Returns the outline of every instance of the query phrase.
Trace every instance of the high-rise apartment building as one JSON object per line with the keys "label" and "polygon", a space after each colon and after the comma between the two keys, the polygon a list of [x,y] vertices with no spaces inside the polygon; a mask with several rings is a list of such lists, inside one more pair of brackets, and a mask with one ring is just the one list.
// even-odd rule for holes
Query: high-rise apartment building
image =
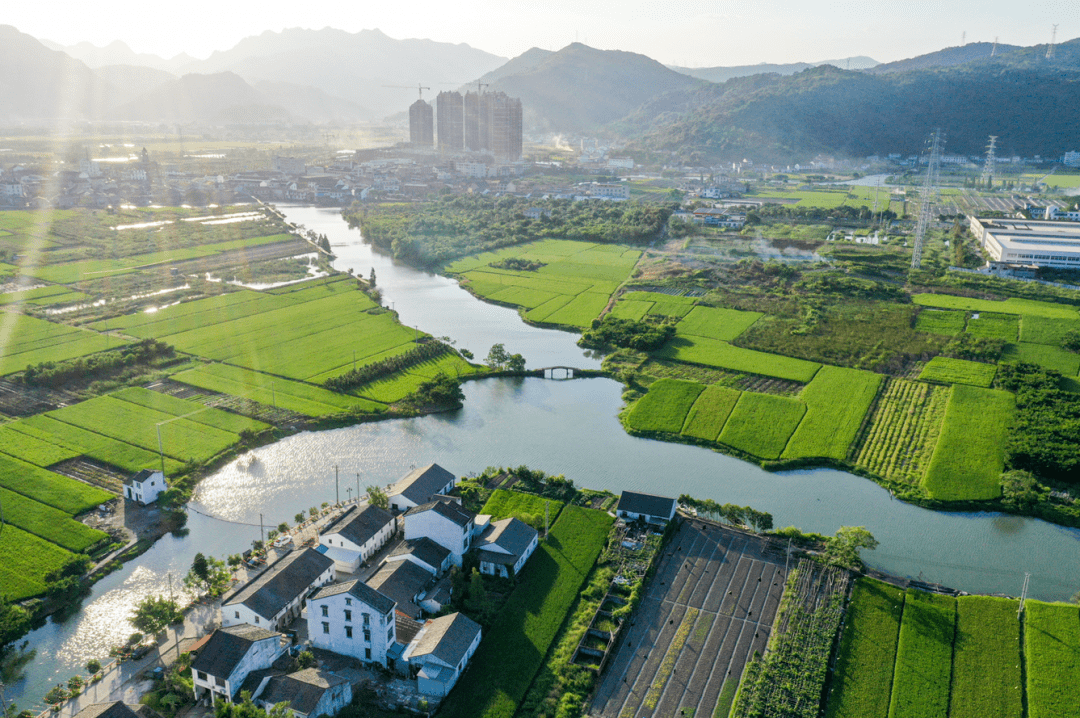
{"label": "high-rise apartment building", "polygon": [[519,160],[522,155],[522,143],[523,129],[522,106],[520,99],[508,97],[505,93],[500,92],[490,95],[491,117],[489,126],[490,136],[489,146],[498,161],[513,162]]}
{"label": "high-rise apartment building", "polygon": [[411,105],[409,109],[410,131],[410,142],[415,145],[434,146],[434,124],[433,109],[430,104],[421,99]]}
{"label": "high-rise apartment building", "polygon": [[438,145],[440,150],[457,151],[464,149],[464,100],[459,92],[444,92],[439,93],[436,102],[436,115],[438,134]]}
{"label": "high-rise apartment building", "polygon": [[467,92],[464,98],[464,145],[467,150],[475,152],[485,152],[490,151],[490,132],[491,110],[490,94]]}

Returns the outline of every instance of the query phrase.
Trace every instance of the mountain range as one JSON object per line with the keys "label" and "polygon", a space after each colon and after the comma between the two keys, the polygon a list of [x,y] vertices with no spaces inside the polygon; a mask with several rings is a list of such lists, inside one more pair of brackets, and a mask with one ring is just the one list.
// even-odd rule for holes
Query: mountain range
{"label": "mountain range", "polygon": [[355,122],[402,116],[418,87],[430,101],[440,90],[484,88],[522,98],[527,131],[615,136],[630,141],[630,151],[698,162],[751,158],[773,162],[801,161],[819,154],[845,156],[920,151],[932,126],[945,128],[950,153],[980,153],[989,134],[997,135],[1002,154],[1054,156],[1078,144],[1076,107],[1080,106],[1080,40],[1061,43],[1048,56],[1047,45],[1024,47],[992,43],[972,43],[882,65],[864,56],[822,62],[699,68],[669,67],[639,53],[599,50],[576,42],[557,51],[533,48],[510,60],[464,45],[417,39],[396,40],[375,29],[351,33],[333,29],[268,31],[200,61],[183,54],[169,59],[134,52],[120,41],[101,48],[85,43],[68,47],[40,41],[7,25],[0,30],[0,122],[36,122],[44,119],[119,120],[178,123]]}

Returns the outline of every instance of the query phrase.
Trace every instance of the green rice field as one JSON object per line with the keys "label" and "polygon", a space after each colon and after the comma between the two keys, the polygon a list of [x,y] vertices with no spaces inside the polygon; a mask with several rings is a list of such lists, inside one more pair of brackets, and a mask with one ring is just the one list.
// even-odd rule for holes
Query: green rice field
{"label": "green rice field", "polygon": [[723,341],[701,337],[678,336],[666,344],[664,348],[656,353],[659,357],[696,364],[808,383],[822,365],[814,362],[737,347]]}
{"label": "green rice field", "polygon": [[1069,332],[1074,331],[1080,331],[1080,318],[1049,318],[1031,315],[1024,315],[1020,321],[1020,341],[1024,343],[1035,343],[1060,347]]}
{"label": "green rice field", "polygon": [[956,598],[909,589],[906,594],[899,634],[890,703],[889,718],[933,718],[937,716],[944,718],[948,715],[952,653],[956,619]]}
{"label": "green rice field", "polygon": [[964,384],[981,387],[989,387],[992,383],[997,371],[996,365],[938,356],[930,360],[924,367],[919,376],[920,380],[946,384]]}
{"label": "green rice field", "polygon": [[6,526],[0,541],[0,591],[9,601],[17,601],[44,593],[47,588],[45,579],[46,575],[63,567],[73,557],[69,551],[14,526]]}
{"label": "green rice field", "polygon": [[952,388],[945,415],[943,428],[924,480],[924,486],[933,498],[941,500],[969,500],[994,499],[1000,496],[999,478],[1004,466],[1006,440],[1015,407],[1015,397],[1008,392],[957,384]]}
{"label": "green rice field", "polygon": [[[55,441],[76,450],[80,454],[117,467],[125,471],[133,473],[146,468],[161,468],[161,458],[157,452],[156,441],[153,450],[148,450],[120,440],[55,419],[48,415],[43,414],[22,419],[9,425],[13,429],[46,441]],[[167,455],[164,460],[165,473],[169,475],[177,473],[183,468],[183,463]]]}
{"label": "green rice field", "polygon": [[512,490],[496,489],[492,493],[488,500],[481,509],[479,513],[491,516],[493,521],[514,517],[531,524],[544,520],[546,510],[548,519],[554,523],[565,504],[561,501],[543,498],[539,496]]}
{"label": "green rice field", "polygon": [[1054,319],[1080,319],[1080,314],[1075,307],[1049,302],[1011,298],[1001,301],[984,300],[950,295],[928,294],[917,294],[912,297],[913,302],[923,306],[972,311],[1035,316]]}
{"label": "green rice field", "polygon": [[973,316],[968,320],[966,331],[975,336],[1002,339],[1009,342],[1017,341],[1020,320],[1019,316],[1007,314],[995,314],[984,312]]}
{"label": "green rice field", "polygon": [[967,312],[963,311],[930,309],[924,309],[918,313],[915,327],[917,331],[953,336],[964,331],[967,319]]}
{"label": "green rice field", "polygon": [[681,431],[683,435],[708,441],[716,441],[726,422],[741,395],[741,391],[718,385],[709,385],[701,392],[687,414]]}
{"label": "green rice field", "polygon": [[727,341],[733,340],[745,331],[763,315],[756,312],[746,312],[728,309],[700,306],[695,306],[679,322],[676,326],[677,334],[695,336]]}
{"label": "green rice field", "polygon": [[799,397],[807,406],[806,413],[783,452],[783,458],[817,457],[844,460],[882,383],[882,376],[870,372],[825,365],[804,388]]}
{"label": "green rice field", "polygon": [[1058,371],[1063,375],[1073,377],[1080,373],[1080,355],[1052,345],[1021,342],[1017,344],[1007,344],[1002,354],[1002,361],[1017,361],[1037,364],[1047,369]]}
{"label": "green rice field", "polygon": [[125,344],[121,341],[92,332],[50,322],[25,315],[8,312],[0,312],[0,335],[6,338],[0,357],[0,375],[10,374],[26,369],[28,365],[35,365],[46,362],[58,362],[94,353]]}
{"label": "green rice field", "polygon": [[855,455],[855,465],[890,480],[916,486],[921,485],[938,440],[950,394],[949,387],[889,377],[870,417],[866,433]]}
{"label": "green rice field", "polygon": [[648,391],[634,406],[627,417],[627,421],[631,427],[639,431],[664,432],[676,434],[680,433],[687,415],[704,386],[694,382],[671,379],[659,379],[650,386]]}
{"label": "green rice field", "polygon": [[1025,605],[1024,648],[1026,663],[1026,687],[1029,718],[1070,718],[1080,715],[1080,693],[1077,689],[1077,678],[1080,674],[1080,614],[1076,605],[1050,604],[1030,600]]}
{"label": "green rice field", "polygon": [[774,395],[743,392],[739,398],[718,438],[719,442],[763,459],[779,459],[806,411],[806,405],[796,399]]}
{"label": "green rice field", "polygon": [[957,599],[957,621],[953,660],[953,671],[949,713],[950,718],[1019,718],[1023,715],[1020,640],[1020,625],[1017,619],[1017,602],[1010,599],[979,596],[962,596]]}

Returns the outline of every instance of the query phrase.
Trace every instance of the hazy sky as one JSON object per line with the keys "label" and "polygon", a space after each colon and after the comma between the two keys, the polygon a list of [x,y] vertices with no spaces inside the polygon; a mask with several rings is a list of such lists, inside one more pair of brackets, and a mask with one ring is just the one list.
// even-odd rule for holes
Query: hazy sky
{"label": "hazy sky", "polygon": [[228,48],[246,36],[292,27],[319,28],[329,26],[349,31],[378,28],[393,38],[415,37],[467,44],[500,55],[511,57],[533,46],[556,50],[577,39],[597,48],[640,52],[668,64],[703,66],[824,60],[863,54],[885,62],[960,44],[964,31],[968,42],[995,40],[1020,46],[1049,42],[1052,24],[1059,24],[1058,40],[1080,36],[1080,3],[1075,0],[752,0],[737,3],[721,0],[399,0],[389,2],[321,0],[315,2],[210,0],[158,2],[44,0],[39,2],[8,2],[0,13],[0,21],[37,37],[69,45],[86,39],[100,46],[120,38],[136,51],[171,56],[183,51],[200,58]]}

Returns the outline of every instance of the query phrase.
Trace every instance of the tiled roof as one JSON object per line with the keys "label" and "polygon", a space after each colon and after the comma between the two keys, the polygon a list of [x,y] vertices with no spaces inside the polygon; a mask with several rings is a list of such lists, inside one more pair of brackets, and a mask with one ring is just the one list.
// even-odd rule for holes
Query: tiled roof
{"label": "tiled roof", "polygon": [[145,705],[127,705],[120,701],[93,704],[79,711],[71,718],[161,718],[160,715]]}
{"label": "tiled roof", "polygon": [[457,666],[482,628],[479,624],[460,613],[456,613],[430,620],[424,627],[415,640],[415,644],[408,656],[432,655],[450,666]]}
{"label": "tiled roof", "polygon": [[433,567],[437,573],[446,559],[450,555],[450,551],[429,538],[422,537],[417,539],[410,539],[399,544],[390,555],[392,557],[412,555],[424,563]]}
{"label": "tiled roof", "polygon": [[248,624],[240,624],[230,627],[217,629],[192,663],[192,668],[215,677],[228,678],[250,649],[253,644],[264,639],[276,638],[280,639],[281,634]]}
{"label": "tiled roof", "polygon": [[357,579],[342,583],[333,584],[320,588],[309,598],[309,602],[343,593],[347,593],[384,615],[393,610],[395,604],[394,600]]}
{"label": "tiled roof", "polygon": [[271,677],[263,691],[259,696],[259,700],[274,705],[284,702],[288,703],[293,710],[308,715],[314,711],[325,692],[332,687],[349,682],[347,678],[319,668],[308,668],[288,675]]}
{"label": "tiled roof", "polygon": [[350,541],[358,546],[362,546],[374,537],[387,525],[394,521],[393,515],[387,511],[375,506],[369,505],[362,509],[355,506],[351,508],[329,525],[321,532],[323,536],[334,534],[339,535]]}
{"label": "tiled roof", "polygon": [[413,617],[421,615],[421,609],[414,602],[416,598],[432,580],[432,574],[411,561],[398,561],[384,564],[368,581],[367,585],[397,602],[397,610]]}
{"label": "tiled roof", "polygon": [[463,527],[467,525],[475,518],[475,514],[463,508],[454,501],[446,500],[439,500],[420,505],[410,509],[405,514],[406,517],[429,511],[433,511],[458,525]]}
{"label": "tiled roof", "polygon": [[626,511],[632,513],[653,516],[660,516],[667,518],[671,516],[675,507],[675,499],[661,496],[627,491],[623,491],[617,506],[617,511]]}
{"label": "tiled roof", "polygon": [[388,494],[393,495],[402,495],[414,503],[419,504],[430,501],[431,497],[443,490],[446,485],[454,480],[454,475],[440,466],[434,463],[427,466],[414,470],[397,482]]}
{"label": "tiled roof", "polygon": [[538,536],[538,531],[515,517],[492,522],[477,544],[477,549],[486,553],[497,554],[497,550],[483,551],[494,546],[499,548],[516,559],[510,562],[511,565],[524,554],[533,540]]}
{"label": "tiled roof", "polygon": [[307,548],[290,552],[270,565],[264,572],[239,588],[223,600],[223,606],[242,604],[266,619],[271,619],[298,597],[304,594],[321,575],[334,565],[334,561],[313,549]]}
{"label": "tiled roof", "polygon": [[132,485],[136,482],[142,482],[149,478],[153,475],[154,470],[144,469],[131,476],[125,481],[125,485]]}

